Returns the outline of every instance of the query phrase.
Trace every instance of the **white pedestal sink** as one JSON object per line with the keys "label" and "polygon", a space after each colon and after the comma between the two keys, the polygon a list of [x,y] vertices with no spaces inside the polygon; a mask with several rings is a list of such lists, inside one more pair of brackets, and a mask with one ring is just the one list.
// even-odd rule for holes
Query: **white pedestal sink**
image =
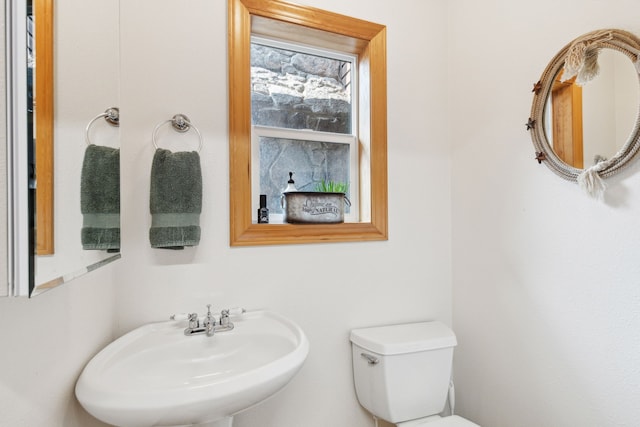
{"label": "white pedestal sink", "polygon": [[247,312],[233,320],[236,328],[227,332],[217,332],[212,338],[205,335],[185,336],[183,332],[185,326],[184,322],[173,321],[149,324],[132,331],[109,344],[88,363],[76,384],[76,395],[83,407],[97,419],[116,426],[129,427],[178,426],[200,425],[208,427],[231,427],[233,415],[262,401],[284,387],[300,369],[308,353],[309,343],[304,333],[296,324],[282,316],[266,311]]}

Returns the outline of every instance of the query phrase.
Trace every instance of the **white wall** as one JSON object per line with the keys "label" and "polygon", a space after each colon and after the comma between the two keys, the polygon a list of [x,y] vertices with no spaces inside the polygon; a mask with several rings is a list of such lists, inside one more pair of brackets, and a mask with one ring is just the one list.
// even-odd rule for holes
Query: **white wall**
{"label": "white wall", "polygon": [[567,0],[547,0],[528,2],[458,0],[449,4],[449,49],[451,140],[453,151],[453,317],[459,341],[454,363],[459,412],[485,426],[502,427],[580,426],[585,427],[637,426],[640,418],[640,334],[640,279],[640,228],[637,221],[640,210],[640,167],[637,163],[620,175],[609,180],[605,204],[594,202],[579,192],[576,185],[562,180],[534,160],[534,149],[525,127],[530,112],[533,83],[537,81],[549,60],[570,40],[595,28],[616,27],[640,33],[638,2],[627,0],[574,2]]}
{"label": "white wall", "polygon": [[[116,311],[114,305],[113,269],[111,265],[33,299],[0,299],[0,419],[0,427],[60,426],[71,427],[100,426],[78,404],[73,391],[77,377],[88,360],[114,338]],[[66,1],[56,3],[56,90],[60,92],[55,105],[56,122],[55,141],[58,157],[56,161],[56,238],[80,248],[80,235],[79,172],[84,151],[84,128],[90,119],[117,101],[117,63],[118,10],[111,5],[99,7],[106,2]],[[3,262],[0,271],[6,279],[5,246],[0,251]],[[70,269],[63,269],[51,274],[69,273]],[[55,248],[60,254],[64,243]],[[80,257],[77,252],[69,259]],[[80,264],[71,263],[76,270]],[[82,12],[81,20],[75,13]],[[5,218],[4,208],[1,217]]]}
{"label": "white wall", "polygon": [[85,364],[102,348],[114,338],[115,314],[112,268],[108,266],[33,299],[19,298],[0,298],[0,340],[2,347],[0,354],[0,427],[29,427],[36,426],[59,427],[74,427],[101,426],[81,408],[74,395],[75,382]]}
{"label": "white wall", "polygon": [[[173,312],[204,311],[208,302],[217,310],[230,306],[271,309],[292,318],[306,331],[312,347],[302,371],[283,392],[270,401],[236,417],[236,427],[274,426],[283,427],[345,426],[351,427],[372,426],[372,419],[356,402],[352,381],[349,330],[356,327],[436,318],[451,323],[450,285],[450,164],[446,130],[446,95],[445,2],[305,0],[306,4],[388,25],[389,242],[229,248],[227,92],[226,76],[227,10],[225,1],[193,0],[187,4],[174,0],[142,0],[121,3],[122,123],[124,250],[117,271],[119,333],[125,332],[145,322],[164,319]],[[154,250],[149,247],[149,177],[153,151],[150,134],[156,125],[178,113],[186,114],[204,135],[203,162],[204,198],[201,245],[181,251]],[[163,147],[179,136],[169,133],[157,142]],[[193,149],[195,142],[185,141],[185,149]]]}

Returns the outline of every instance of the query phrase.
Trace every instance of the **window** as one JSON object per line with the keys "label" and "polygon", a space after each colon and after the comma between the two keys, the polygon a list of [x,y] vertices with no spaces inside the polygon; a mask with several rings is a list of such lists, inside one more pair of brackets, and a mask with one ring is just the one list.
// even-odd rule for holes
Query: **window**
{"label": "window", "polygon": [[[253,35],[251,46],[252,181],[252,194],[266,194],[271,223],[282,223],[283,211],[281,201],[282,190],[286,187],[290,172],[294,173],[296,186],[299,191],[314,191],[324,182],[344,183],[347,187],[346,195],[350,204],[345,205],[345,221],[358,223],[359,189],[358,140],[353,118],[357,117],[357,104],[353,95],[357,80],[356,72],[357,56],[300,45],[294,42],[271,39]],[[258,200],[253,196],[252,201],[253,222],[257,222]]]}
{"label": "window", "polygon": [[[230,162],[230,242],[232,246],[249,245],[387,239],[386,87],[386,31],[384,26],[316,9],[278,1],[254,0],[229,0],[229,128]],[[255,215],[259,194],[272,194],[268,199],[273,213],[279,211],[279,195],[286,184],[289,170],[293,171],[297,188],[309,190],[320,180],[349,182],[348,196],[354,201],[342,224],[256,224]],[[305,63],[316,63],[316,70],[326,66],[326,75],[316,71],[307,87],[295,86],[295,66],[305,67]],[[321,89],[332,94],[328,97],[316,96],[313,106],[301,104],[295,90],[312,91]],[[291,72],[278,74],[264,62],[271,60]],[[274,161],[274,152],[287,154]],[[302,157],[308,158],[306,163],[298,161]]]}
{"label": "window", "polygon": [[[310,131],[305,130],[301,131],[284,130],[277,128],[254,126],[252,130],[253,147],[252,152],[254,159],[252,163],[252,194],[266,194],[271,223],[282,223],[283,210],[281,204],[281,194],[287,183],[290,171],[294,173],[295,187],[300,191],[316,191],[321,182],[347,183],[346,195],[351,205],[345,205],[345,222],[358,222],[359,193],[356,137],[352,135],[343,135]],[[253,204],[252,213],[257,214],[258,205],[256,200],[252,200]]]}

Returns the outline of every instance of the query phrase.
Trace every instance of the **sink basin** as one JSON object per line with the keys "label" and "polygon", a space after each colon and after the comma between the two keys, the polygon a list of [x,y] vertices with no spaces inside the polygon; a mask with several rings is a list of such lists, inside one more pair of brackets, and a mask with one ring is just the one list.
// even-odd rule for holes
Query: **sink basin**
{"label": "sink basin", "polygon": [[185,322],[171,321],[148,324],[132,331],[109,344],[88,363],[76,384],[76,396],[84,408],[97,419],[110,424],[123,427],[182,426],[227,420],[224,425],[230,426],[233,415],[262,401],[284,387],[300,369],[308,353],[309,345],[306,336],[296,324],[284,317],[268,311],[254,311],[232,318],[235,328],[227,332],[217,332],[212,338],[205,335],[184,336]]}

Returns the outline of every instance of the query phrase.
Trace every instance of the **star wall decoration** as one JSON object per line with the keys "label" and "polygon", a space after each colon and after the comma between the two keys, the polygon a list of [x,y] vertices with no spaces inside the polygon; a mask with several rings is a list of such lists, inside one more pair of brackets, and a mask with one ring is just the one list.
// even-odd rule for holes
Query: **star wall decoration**
{"label": "star wall decoration", "polygon": [[537,95],[540,91],[542,88],[542,84],[540,80],[533,85],[533,89],[532,92],[533,92]]}
{"label": "star wall decoration", "polygon": [[534,126],[536,121],[534,119],[530,118],[529,118],[527,123],[526,124],[526,129],[527,131],[531,130]]}

